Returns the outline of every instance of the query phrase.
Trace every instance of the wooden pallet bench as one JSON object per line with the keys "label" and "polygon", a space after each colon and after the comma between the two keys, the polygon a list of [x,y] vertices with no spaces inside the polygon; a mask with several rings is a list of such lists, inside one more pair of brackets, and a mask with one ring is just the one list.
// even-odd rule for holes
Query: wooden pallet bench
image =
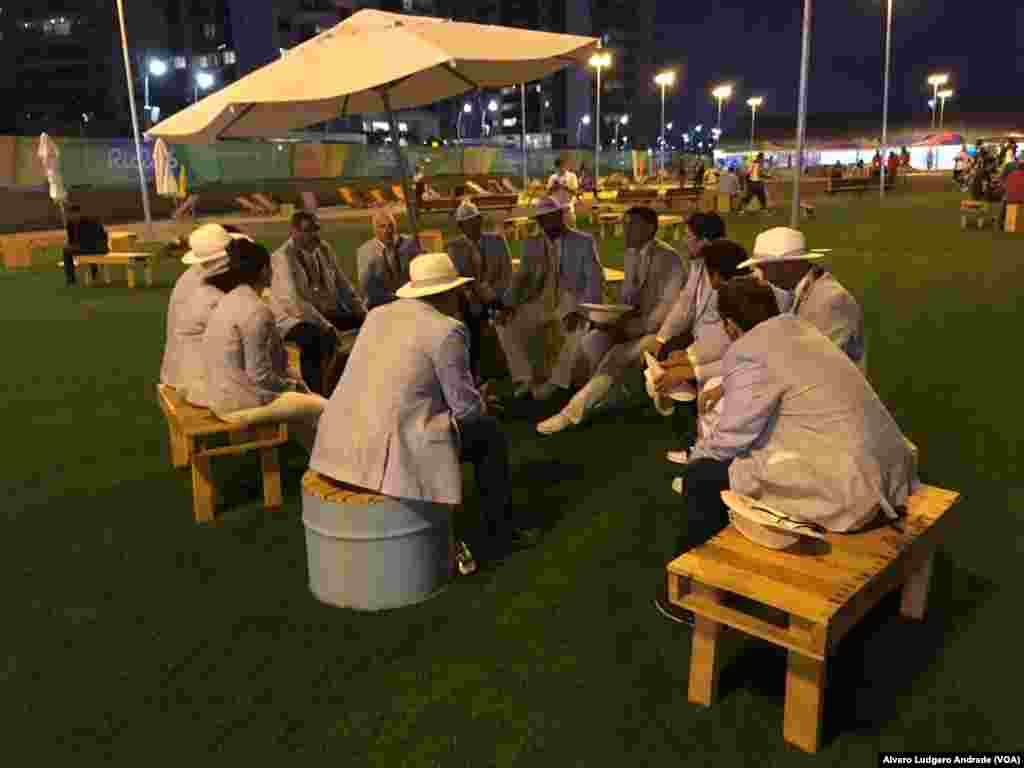
{"label": "wooden pallet bench", "polygon": [[[216,456],[236,455],[255,450],[260,452],[264,500],[264,508],[269,509],[279,508],[282,503],[281,480],[277,448],[288,441],[287,425],[282,423],[256,427],[223,421],[215,416],[210,410],[190,405],[171,387],[159,383],[157,388],[159,404],[168,424],[172,464],[176,467],[191,466],[194,518],[197,523],[212,522],[215,516],[216,487],[211,470],[211,459]],[[230,444],[219,447],[207,447],[210,441],[221,434],[227,436]]]}
{"label": "wooden pallet bench", "polygon": [[670,210],[689,210],[694,208],[699,205],[703,197],[704,192],[703,187],[682,187],[668,190],[665,197],[665,201],[666,207]]}
{"label": "wooden pallet bench", "polygon": [[[901,615],[916,619],[924,617],[934,554],[955,517],[947,513],[960,498],[957,492],[924,485],[907,501],[907,515],[896,526],[888,525],[857,533],[828,534],[825,542],[802,541],[800,547],[779,551],[755,545],[730,526],[704,544],[680,556],[667,566],[669,601],[695,614],[689,677],[689,700],[707,706],[713,702],[718,676],[718,639],[725,626],[788,649],[783,733],[785,740],[810,753],[819,747],[827,660],[843,637],[888,593],[902,586]],[[783,613],[785,622],[775,623],[726,605],[725,599],[730,593]]]}
{"label": "wooden pallet bench", "polygon": [[672,241],[677,241],[681,239],[684,222],[684,217],[677,215],[667,215],[663,214],[658,216],[659,226],[659,230],[665,230],[667,235],[670,234]]}

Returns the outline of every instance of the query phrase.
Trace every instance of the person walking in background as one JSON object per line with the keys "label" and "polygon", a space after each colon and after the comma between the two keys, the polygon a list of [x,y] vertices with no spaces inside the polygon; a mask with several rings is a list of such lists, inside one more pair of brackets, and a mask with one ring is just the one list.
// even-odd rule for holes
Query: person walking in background
{"label": "person walking in background", "polygon": [[740,213],[745,212],[748,204],[752,199],[756,197],[760,203],[762,212],[768,208],[766,192],[764,182],[766,175],[764,169],[764,154],[759,152],[756,156],[754,161],[751,165],[750,172],[748,177],[746,194],[740,204]]}

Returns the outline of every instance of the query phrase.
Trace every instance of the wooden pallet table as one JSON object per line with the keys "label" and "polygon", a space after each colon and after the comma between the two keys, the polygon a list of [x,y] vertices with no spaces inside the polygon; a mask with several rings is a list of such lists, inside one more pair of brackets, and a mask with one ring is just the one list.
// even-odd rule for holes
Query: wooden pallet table
{"label": "wooden pallet table", "polygon": [[659,223],[659,229],[666,230],[666,234],[671,233],[671,238],[674,242],[680,240],[683,228],[684,218],[678,215],[659,215],[658,219]]}
{"label": "wooden pallet table", "polygon": [[983,201],[969,200],[963,200],[960,205],[961,221],[961,229],[966,230],[971,223],[975,224],[979,230],[991,223],[994,223],[995,219],[989,203]]}
{"label": "wooden pallet table", "polygon": [[[153,274],[154,254],[147,252],[135,252],[131,253],[112,253],[104,255],[86,255],[78,256],[76,260],[76,268],[87,265],[96,265],[102,267],[104,280],[108,285],[111,281],[110,268],[114,266],[124,267],[129,288],[135,288],[137,284],[136,277],[136,269],[142,267],[144,274],[144,278],[146,286],[152,286],[154,278]],[[91,270],[83,270],[83,282],[87,286],[92,284]]]}
{"label": "wooden pallet table", "polygon": [[[771,550],[751,542],[730,526],[704,544],[676,558],[667,566],[669,601],[695,613],[689,680],[689,700],[707,706],[714,700],[718,674],[717,642],[724,627],[730,627],[788,650],[783,732],[785,740],[810,753],[819,747],[827,660],[842,638],[890,591],[902,587],[901,615],[917,619],[924,617],[934,554],[955,517],[947,513],[959,499],[959,492],[924,485],[908,500],[906,517],[899,522],[900,529],[888,525],[857,533],[827,535],[825,543],[805,541],[790,550]],[[728,592],[783,612],[787,621],[779,625],[724,604]]]}

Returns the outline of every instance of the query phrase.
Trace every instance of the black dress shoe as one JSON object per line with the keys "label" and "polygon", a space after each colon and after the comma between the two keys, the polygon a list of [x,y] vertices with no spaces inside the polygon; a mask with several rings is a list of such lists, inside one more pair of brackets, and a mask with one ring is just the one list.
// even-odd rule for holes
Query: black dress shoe
{"label": "black dress shoe", "polygon": [[681,608],[669,602],[663,595],[655,596],[653,603],[656,610],[664,617],[674,622],[685,625],[690,627],[694,627],[694,616],[692,612]]}

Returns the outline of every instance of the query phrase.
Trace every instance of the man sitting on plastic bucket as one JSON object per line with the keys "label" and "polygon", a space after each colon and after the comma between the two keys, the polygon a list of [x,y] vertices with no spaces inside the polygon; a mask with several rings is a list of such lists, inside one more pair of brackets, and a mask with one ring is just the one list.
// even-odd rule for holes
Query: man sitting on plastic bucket
{"label": "man sitting on plastic bucket", "polygon": [[[701,545],[730,523],[722,491],[731,491],[798,524],[810,525],[834,532],[856,531],[883,515],[892,518],[918,486],[915,458],[898,426],[869,383],[845,353],[809,323],[790,313],[780,314],[777,299],[769,284],[755,276],[732,279],[719,288],[718,306],[727,334],[733,339],[722,364],[722,414],[716,426],[698,440],[687,467],[679,535],[672,557]],[[659,601],[658,610],[680,620],[671,609]],[[777,547],[764,536],[756,542]]]}
{"label": "man sitting on plastic bucket", "polygon": [[485,551],[495,555],[507,547],[531,543],[506,517],[511,495],[507,438],[490,412],[489,397],[475,387],[470,370],[468,331],[460,319],[464,313],[466,287],[474,278],[460,276],[447,253],[431,253],[414,258],[410,266],[410,281],[396,291],[397,300],[369,311],[343,374],[322,416],[309,468],[335,480],[389,496],[455,506],[463,502],[461,461],[473,462],[486,531]]}

